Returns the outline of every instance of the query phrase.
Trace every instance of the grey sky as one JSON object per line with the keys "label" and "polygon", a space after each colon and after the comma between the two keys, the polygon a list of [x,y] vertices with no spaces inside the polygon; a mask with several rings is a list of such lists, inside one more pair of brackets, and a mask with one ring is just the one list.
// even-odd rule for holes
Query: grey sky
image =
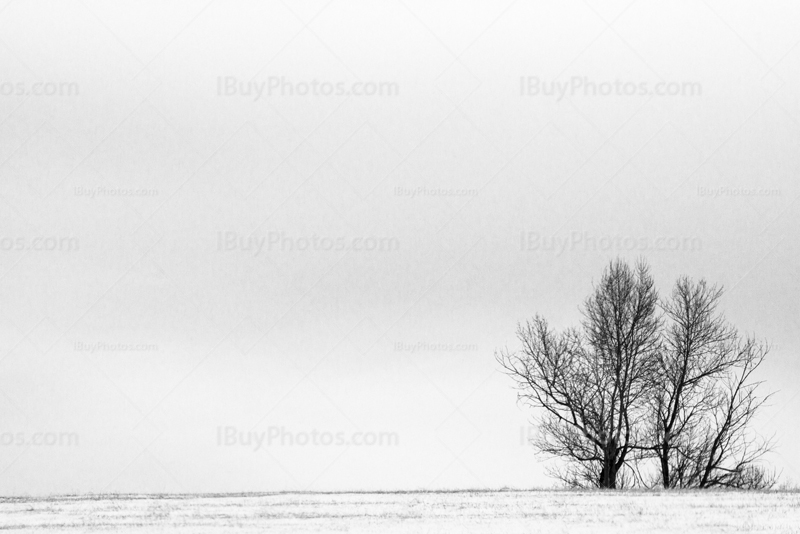
{"label": "grey sky", "polygon": [[0,493],[387,489],[531,486],[552,484],[531,447],[522,445],[529,414],[516,405],[510,381],[497,372],[494,349],[515,344],[515,324],[539,311],[560,328],[576,323],[580,304],[610,258],[647,256],[663,293],[681,273],[726,285],[725,313],[741,329],[771,340],[775,346],[763,370],[767,390],[779,390],[759,425],[780,443],[771,459],[787,478],[800,479],[797,382],[800,374],[797,177],[800,160],[800,4],[728,2],[348,2],[31,2],[4,0],[0,13]]}

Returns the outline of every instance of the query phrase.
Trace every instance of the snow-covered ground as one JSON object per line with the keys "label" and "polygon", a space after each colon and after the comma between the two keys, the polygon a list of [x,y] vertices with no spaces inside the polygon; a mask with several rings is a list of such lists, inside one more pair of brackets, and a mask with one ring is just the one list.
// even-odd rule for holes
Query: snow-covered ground
{"label": "snow-covered ground", "polygon": [[722,492],[617,492],[505,491],[501,492],[293,494],[251,495],[168,496],[162,497],[127,495],[47,498],[0,498],[0,528],[18,532],[141,532],[230,533],[283,532],[296,534],[305,532],[424,533],[624,533],[661,532],[688,533],[741,532],[800,533],[800,493]]}

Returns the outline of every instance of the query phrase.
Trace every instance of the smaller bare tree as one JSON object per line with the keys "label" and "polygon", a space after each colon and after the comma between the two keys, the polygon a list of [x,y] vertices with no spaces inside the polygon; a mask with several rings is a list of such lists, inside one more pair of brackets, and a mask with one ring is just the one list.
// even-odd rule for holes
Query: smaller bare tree
{"label": "smaller bare tree", "polygon": [[712,406],[710,421],[691,454],[694,458],[695,471],[691,473],[699,488],[724,487],[751,489],[765,489],[773,486],[776,481],[775,474],[767,471],[758,461],[771,449],[773,441],[762,439],[750,429],[754,416],[772,394],[759,398],[756,393],[761,382],[753,381],[753,374],[762,364],[769,350],[766,345],[749,338],[739,342],[737,364],[729,371],[716,392]]}
{"label": "smaller bare tree", "polygon": [[665,487],[709,487],[722,485],[736,487],[764,487],[772,480],[756,462],[769,448],[769,442],[764,442],[749,431],[749,423],[767,398],[758,399],[755,393],[758,384],[751,381],[752,374],[763,362],[767,347],[752,339],[740,340],[737,332],[716,309],[723,289],[683,277],[677,281],[670,299],[661,303],[667,320],[659,369],[653,386],[651,433],[654,453],[659,462],[661,484]]}

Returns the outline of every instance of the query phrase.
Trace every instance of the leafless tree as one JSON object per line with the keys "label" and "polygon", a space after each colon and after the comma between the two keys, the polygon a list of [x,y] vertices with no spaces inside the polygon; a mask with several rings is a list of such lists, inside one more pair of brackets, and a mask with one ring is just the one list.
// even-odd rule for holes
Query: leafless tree
{"label": "leafless tree", "polygon": [[769,449],[769,444],[752,435],[748,427],[754,415],[767,398],[759,399],[755,394],[758,383],[750,381],[754,371],[762,364],[768,348],[754,339],[740,340],[737,330],[727,323],[717,309],[722,290],[703,281],[696,282],[682,276],[677,282],[670,299],[661,304],[666,316],[662,349],[652,391],[650,427],[654,453],[659,462],[660,482],[665,487],[765,487],[775,481],[756,461]]}
{"label": "leafless tree", "polygon": [[[540,452],[565,460],[549,472],[570,486],[612,488],[635,486],[768,488],[775,484],[775,475],[758,462],[772,445],[750,432],[752,419],[768,398],[756,395],[759,383],[753,379],[769,348],[754,338],[742,338],[717,310],[722,289],[684,277],[678,280],[670,297],[660,303],[648,266],[641,261],[633,267],[619,260],[609,264],[583,307],[580,326],[557,332],[540,315],[518,326],[517,335],[523,348],[519,351],[499,351],[495,356],[505,372],[514,379],[521,401],[536,410],[538,434],[534,444]],[[652,466],[655,458],[659,478],[642,476],[641,467]]]}
{"label": "leafless tree", "polygon": [[768,350],[768,346],[750,338],[737,343],[740,359],[713,388],[712,404],[702,423],[689,437],[687,446],[682,448],[680,452],[687,460],[688,467],[682,486],[703,488],[722,487],[753,489],[762,489],[773,487],[776,477],[758,462],[771,448],[771,441],[762,439],[751,430],[750,426],[755,415],[771,395],[759,398],[756,394],[760,382],[753,381],[753,374],[763,362]]}
{"label": "leafless tree", "polygon": [[652,437],[655,453],[658,458],[662,485],[667,488],[684,485],[687,472],[691,467],[691,459],[681,452],[694,446],[686,442],[696,434],[704,416],[712,409],[716,392],[709,386],[735,362],[734,345],[736,333],[717,312],[717,305],[722,293],[721,289],[709,286],[703,281],[696,284],[684,276],[676,284],[670,299],[662,303],[667,321],[664,333],[664,341],[659,360],[659,369],[654,382],[652,402]]}
{"label": "leafless tree", "polygon": [[522,344],[521,352],[501,351],[495,356],[503,368],[515,381],[522,401],[540,411],[539,436],[535,443],[540,451],[569,460],[567,467],[555,474],[570,485],[616,488],[625,480],[629,485],[634,481],[636,472],[631,463],[648,450],[643,431],[653,377],[658,368],[660,322],[657,313],[658,298],[648,266],[641,261],[633,268],[619,259],[606,268],[592,295],[585,302],[581,326],[557,334],[540,315],[518,328],[518,337]]}

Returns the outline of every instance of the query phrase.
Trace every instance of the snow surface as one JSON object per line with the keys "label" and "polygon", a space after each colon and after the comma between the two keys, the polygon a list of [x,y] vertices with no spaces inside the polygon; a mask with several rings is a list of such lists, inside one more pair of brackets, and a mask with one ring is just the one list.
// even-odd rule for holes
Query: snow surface
{"label": "snow surface", "polygon": [[473,491],[469,492],[347,493],[330,494],[298,493],[251,495],[180,495],[166,496],[108,495],[41,498],[0,498],[0,528],[18,532],[85,532],[226,533],[287,532],[419,533],[632,533],[636,532],[681,533],[744,532],[800,533],[800,493],[782,492],[765,492],[513,491]]}

